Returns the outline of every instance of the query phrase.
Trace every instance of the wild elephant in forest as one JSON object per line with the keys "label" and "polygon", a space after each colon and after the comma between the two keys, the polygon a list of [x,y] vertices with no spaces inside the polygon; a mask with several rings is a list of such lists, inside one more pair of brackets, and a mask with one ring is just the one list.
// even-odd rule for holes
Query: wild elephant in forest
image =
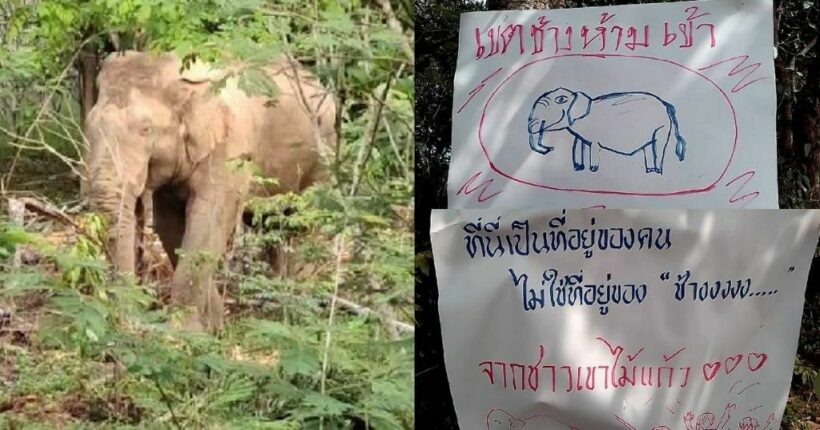
{"label": "wild elephant in forest", "polygon": [[[103,63],[98,78],[99,98],[86,119],[84,129],[89,145],[87,156],[87,196],[93,208],[105,214],[109,221],[109,249],[114,264],[121,271],[136,271],[138,220],[142,197],[150,194],[155,229],[175,268],[171,289],[172,303],[198,309],[186,323],[193,329],[221,327],[223,317],[223,304],[212,278],[218,259],[223,255],[249,194],[299,191],[321,179],[324,173],[321,158],[336,142],[335,120],[336,108],[333,98],[314,76],[299,64],[284,58],[261,67],[279,89],[275,98],[250,96],[238,88],[236,76],[246,66],[238,65],[228,72],[209,69],[208,74],[183,71],[181,60],[173,54],[127,52],[111,54]],[[278,180],[276,185],[261,186],[250,183],[253,169]],[[212,88],[219,81],[221,89]]]}

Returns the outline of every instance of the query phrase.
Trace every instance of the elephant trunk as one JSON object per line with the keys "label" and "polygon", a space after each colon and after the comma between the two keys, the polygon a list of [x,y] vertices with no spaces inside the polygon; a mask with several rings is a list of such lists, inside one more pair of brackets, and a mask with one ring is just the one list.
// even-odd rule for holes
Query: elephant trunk
{"label": "elephant trunk", "polygon": [[545,121],[530,120],[528,128],[529,145],[533,151],[542,154],[546,154],[553,150],[553,147],[545,146],[543,140],[546,130]]}
{"label": "elephant trunk", "polygon": [[136,268],[137,246],[137,211],[140,197],[144,190],[147,174],[147,161],[144,157],[127,150],[119,151],[126,145],[120,145],[120,148],[107,146],[106,142],[96,142],[91,152],[88,168],[87,196],[92,209],[98,211],[106,218],[108,227],[108,239],[107,248],[113,264],[120,271],[134,273]]}
{"label": "elephant trunk", "polygon": [[137,251],[136,244],[137,222],[136,215],[138,196],[135,189],[123,181],[101,178],[98,171],[91,174],[88,193],[92,209],[99,211],[107,219],[108,229],[108,241],[107,246],[112,262],[119,271],[135,273]]}

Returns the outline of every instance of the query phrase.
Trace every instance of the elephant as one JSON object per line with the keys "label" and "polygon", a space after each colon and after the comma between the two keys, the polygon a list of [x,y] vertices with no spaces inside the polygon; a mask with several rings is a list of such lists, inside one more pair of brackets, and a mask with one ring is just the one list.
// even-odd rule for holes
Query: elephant
{"label": "elephant", "polygon": [[680,134],[674,106],[649,92],[634,92],[612,93],[592,98],[583,92],[559,88],[541,94],[533,104],[528,117],[528,133],[530,149],[546,156],[555,146],[547,146],[544,141],[544,133],[566,130],[574,137],[572,160],[574,170],[581,171],[585,169],[585,161],[589,166],[589,171],[598,172],[600,151],[604,149],[622,155],[631,156],[639,152],[643,152],[646,173],[662,174],[667,146],[674,137],[675,143],[675,153],[679,161],[685,160],[686,142]]}
{"label": "elephant", "polygon": [[[217,330],[223,323],[223,302],[214,284],[213,273],[241,219],[247,199],[251,196],[300,191],[324,178],[326,170],[321,162],[336,145],[336,106],[333,98],[314,75],[294,61],[284,57],[259,66],[279,88],[275,98],[248,95],[238,87],[237,74],[249,66],[237,63],[222,71],[202,67],[183,70],[181,60],[173,53],[150,53],[128,51],[109,55],[102,63],[98,77],[99,96],[83,124],[88,146],[86,157],[86,196],[92,208],[105,216],[109,226],[108,250],[113,264],[120,272],[135,272],[140,212],[148,195],[156,232],[174,267],[171,289],[171,304],[197,309],[185,322],[185,326],[194,330]],[[277,178],[276,185],[264,180],[264,185],[252,181],[253,171]]]}

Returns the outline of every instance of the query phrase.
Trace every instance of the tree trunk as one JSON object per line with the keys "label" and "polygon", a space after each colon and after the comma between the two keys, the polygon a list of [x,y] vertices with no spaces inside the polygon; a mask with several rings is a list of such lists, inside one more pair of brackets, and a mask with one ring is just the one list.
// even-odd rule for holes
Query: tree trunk
{"label": "tree trunk", "polygon": [[[82,47],[76,63],[76,68],[78,72],[79,85],[80,119],[80,125],[85,132],[85,122],[90,111],[96,102],[98,94],[98,89],[96,84],[96,80],[100,64],[99,56],[94,43],[90,42],[86,42]],[[81,196],[86,196],[88,191],[89,184],[81,176],[80,183],[80,192]],[[85,148],[82,155],[83,162],[88,162],[88,148]],[[87,39],[91,33],[91,29],[85,32]],[[88,171],[83,171],[84,177],[88,178]],[[85,168],[85,164],[83,164],[83,169]]]}
{"label": "tree trunk", "polygon": [[808,65],[806,77],[806,84],[801,93],[795,110],[796,140],[804,145],[808,145],[806,153],[810,186],[809,199],[816,202],[820,199],[820,84],[820,43],[815,35],[812,47],[814,54]]}
{"label": "tree trunk", "polygon": [[[792,121],[793,117],[793,104],[792,89],[794,80],[793,65],[788,64],[785,54],[782,49],[778,49],[778,55],[775,60],[775,66],[776,82],[783,82],[782,89],[779,89],[777,95],[778,101],[776,117],[777,143],[777,153],[785,157],[792,157],[794,153]],[[780,21],[781,23],[782,13],[779,0],[775,0],[774,8],[775,12],[774,27],[774,38],[775,46],[779,48]]]}
{"label": "tree trunk", "polygon": [[536,9],[540,9],[561,8],[566,7],[566,0],[487,0],[486,5],[489,10],[513,10]]}
{"label": "tree trunk", "polygon": [[96,86],[96,79],[99,66],[99,58],[95,48],[89,43],[83,47],[79,57],[78,67],[80,83],[80,97],[81,115],[82,125],[84,123],[88,113],[96,102],[98,90]]}

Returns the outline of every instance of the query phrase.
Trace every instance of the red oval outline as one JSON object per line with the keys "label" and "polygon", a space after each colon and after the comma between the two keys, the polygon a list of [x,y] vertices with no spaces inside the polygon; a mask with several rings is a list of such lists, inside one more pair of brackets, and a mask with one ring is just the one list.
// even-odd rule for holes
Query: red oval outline
{"label": "red oval outline", "polygon": [[[671,60],[648,56],[620,54],[597,54],[579,53],[577,54],[569,54],[555,55],[531,61],[515,70],[501,82],[493,91],[484,106],[478,127],[478,140],[491,169],[500,175],[516,182],[526,185],[558,191],[577,192],[596,194],[621,195],[655,197],[694,194],[712,190],[722,180],[731,164],[736,150],[738,139],[738,128],[736,111],[726,92],[712,80],[703,74],[688,67]],[[525,68],[535,63],[563,57],[594,57],[603,59],[610,57],[638,58],[663,62],[677,66],[699,76],[714,86],[722,95],[731,109],[734,126],[734,140],[731,153],[727,163],[720,175],[713,183],[703,188],[683,190],[665,193],[649,193],[606,190],[595,190],[579,188],[564,188],[538,184],[517,178],[502,171],[492,161],[483,140],[482,131],[487,108],[495,95],[512,77]]]}

